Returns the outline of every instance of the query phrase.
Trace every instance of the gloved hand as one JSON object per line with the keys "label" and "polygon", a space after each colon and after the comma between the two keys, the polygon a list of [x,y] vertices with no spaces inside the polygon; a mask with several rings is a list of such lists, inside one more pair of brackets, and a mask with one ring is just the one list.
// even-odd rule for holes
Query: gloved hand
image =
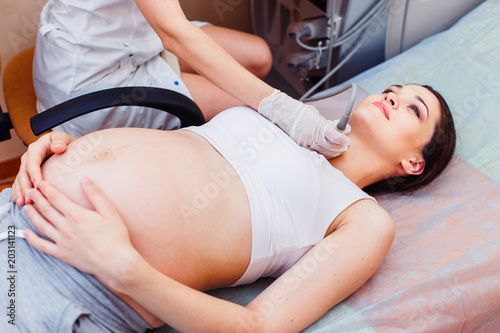
{"label": "gloved hand", "polygon": [[335,127],[338,121],[332,121],[328,120],[321,115],[314,106],[305,104],[292,98],[276,89],[270,96],[263,99],[259,105],[258,112],[281,128],[289,137],[301,146],[315,151],[329,158],[338,156],[347,150],[351,144],[350,140],[346,134],[338,132]]}

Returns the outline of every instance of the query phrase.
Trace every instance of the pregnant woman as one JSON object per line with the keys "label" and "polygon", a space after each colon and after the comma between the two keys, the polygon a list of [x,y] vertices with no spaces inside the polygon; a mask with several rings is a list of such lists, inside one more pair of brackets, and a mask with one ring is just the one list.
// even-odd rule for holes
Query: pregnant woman
{"label": "pregnant woman", "polygon": [[[362,285],[377,269],[390,247],[394,234],[394,223],[386,211],[361,189],[374,184],[380,188],[412,190],[431,181],[443,170],[453,155],[455,136],[450,113],[443,99],[430,86],[391,86],[383,93],[369,96],[354,110],[351,120],[351,147],[341,156],[328,160],[324,156],[299,146],[275,125],[250,108],[236,107],[223,112],[204,125],[169,132],[147,129],[111,129],[95,132],[76,140],[65,134],[61,154],[53,155],[42,165],[41,179],[33,179],[37,188],[26,191],[30,201],[23,209],[13,203],[24,204],[20,182],[16,183],[12,202],[9,189],[0,197],[1,230],[24,230],[27,241],[15,237],[19,259],[17,327],[28,331],[43,328],[54,332],[103,331],[136,332],[167,323],[181,331],[238,331],[281,332],[302,330]],[[250,283],[263,276],[277,277],[276,281],[245,307],[218,299],[201,292],[215,288]],[[22,164],[32,174],[51,147],[51,137],[47,134],[32,148],[39,152]],[[7,241],[1,241],[2,251],[6,251]],[[29,174],[23,168],[19,179]]]}

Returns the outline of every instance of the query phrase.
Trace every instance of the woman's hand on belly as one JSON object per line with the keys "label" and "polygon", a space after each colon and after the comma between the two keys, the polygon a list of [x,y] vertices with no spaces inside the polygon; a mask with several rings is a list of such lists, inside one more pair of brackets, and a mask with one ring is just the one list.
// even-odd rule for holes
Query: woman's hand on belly
{"label": "woman's hand on belly", "polygon": [[45,159],[53,154],[62,154],[70,143],[76,139],[76,138],[66,133],[58,131],[54,131],[41,137],[35,142],[29,145],[28,149],[21,159],[21,164],[19,172],[12,187],[12,199],[19,207],[31,202],[27,196],[28,190],[29,190],[35,186],[33,185],[42,180],[41,165]]}
{"label": "woman's hand on belly", "polygon": [[[235,282],[246,269],[250,256],[251,244],[250,209],[243,184],[230,165],[207,141],[196,134],[188,131],[161,131],[133,128],[118,128],[99,131],[100,138],[83,137],[71,144],[65,154],[53,156],[43,165],[42,174],[45,180],[79,206],[92,210],[92,206],[82,191],[79,180],[85,176],[91,178],[118,211],[128,230],[132,245],[146,261],[159,271],[182,283],[201,289],[211,288],[227,281]],[[209,185],[216,185],[216,196],[205,192]],[[221,183],[212,177],[222,173],[228,177]]]}
{"label": "woman's hand on belly", "polygon": [[140,256],[131,243],[129,233],[124,222],[115,208],[94,183],[87,178],[82,178],[81,183],[82,191],[95,210],[89,210],[74,203],[67,197],[47,182],[36,183],[38,189],[32,189],[27,193],[34,203],[26,206],[26,212],[28,216],[41,233],[48,237],[52,242],[42,238],[30,230],[26,231],[25,235],[29,243],[40,251],[53,256],[69,264],[82,271],[93,275],[111,287],[115,284],[115,278],[120,276],[120,269],[125,261]]}

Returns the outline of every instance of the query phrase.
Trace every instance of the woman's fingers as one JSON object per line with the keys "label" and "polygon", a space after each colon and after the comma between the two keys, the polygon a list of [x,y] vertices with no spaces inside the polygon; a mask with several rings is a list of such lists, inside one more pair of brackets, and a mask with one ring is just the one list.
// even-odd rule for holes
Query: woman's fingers
{"label": "woman's fingers", "polygon": [[44,136],[37,141],[31,144],[25,154],[22,155],[20,169],[13,186],[14,192],[13,190],[12,196],[18,206],[21,206],[32,202],[27,197],[27,193],[29,189],[33,188],[36,181],[40,181],[42,178],[40,166],[47,154],[47,148],[44,142],[49,140]]}
{"label": "woman's fingers", "polygon": [[24,208],[25,213],[37,228],[40,232],[52,240],[57,239],[58,232],[54,225],[50,222],[32,205],[26,205]]}
{"label": "woman's fingers", "polygon": [[20,169],[13,186],[12,198],[19,207],[33,202],[26,196],[29,189],[33,188],[36,183],[42,180],[41,165],[46,158],[55,153],[58,154],[63,153],[66,149],[68,144],[72,142],[75,138],[63,132],[55,131],[41,137],[35,142],[29,145],[27,152],[22,156]]}
{"label": "woman's fingers", "polygon": [[57,227],[60,225],[64,218],[64,215],[53,206],[50,199],[46,198],[40,191],[35,189],[28,190],[28,196],[34,203],[27,207],[36,208],[28,210],[36,210],[37,214],[41,215],[44,219],[48,220],[52,224]]}
{"label": "woman's fingers", "polygon": [[59,258],[57,250],[57,246],[56,244],[49,241],[38,236],[37,234],[30,230],[25,230],[24,235],[30,245],[34,247],[38,250],[49,255]]}
{"label": "woman's fingers", "polygon": [[88,177],[84,177],[81,181],[81,187],[84,194],[96,211],[104,217],[116,216],[117,214],[116,208],[113,205],[95,183],[92,182]]}
{"label": "woman's fingers", "polygon": [[[29,190],[29,197],[34,201],[34,205],[27,205],[26,213],[36,227],[53,242],[47,241],[39,237],[30,230],[25,233],[29,243],[41,251],[54,256],[67,263],[85,272],[99,276],[105,280],[109,278],[110,264],[120,268],[122,264],[118,259],[123,259],[122,253],[131,253],[135,250],[131,243],[127,227],[117,211],[97,186],[86,177],[81,182],[82,189],[88,200],[94,207],[96,211],[87,209],[76,204],[50,184],[45,181],[36,184],[38,189]],[[120,252],[120,257],[115,255]],[[112,272],[117,270],[111,268]]]}
{"label": "woman's fingers", "polygon": [[50,149],[53,153],[57,154],[61,154],[65,152],[68,144],[71,143],[73,138],[66,133],[58,131],[54,131],[50,137]]}
{"label": "woman's fingers", "polygon": [[27,153],[25,165],[26,165],[26,171],[29,177],[29,183],[35,184],[42,180],[41,165],[45,158],[53,154],[49,150],[48,141],[47,143],[40,141],[38,141],[30,145]]}
{"label": "woman's fingers", "polygon": [[12,187],[12,201],[20,207],[24,205],[24,197],[23,197],[21,192],[20,192],[18,183],[17,182],[17,176],[16,179],[13,184]]}
{"label": "woman's fingers", "polygon": [[[36,183],[38,190],[34,189],[29,191],[29,198],[34,201],[34,205],[41,214],[59,228],[59,221],[65,219],[69,218],[77,220],[81,219],[82,214],[86,214],[91,211],[77,205],[52,185],[45,181]],[[97,186],[89,178],[85,177],[81,180],[81,187],[84,194],[92,205],[97,213],[104,218],[108,217],[113,218],[118,216],[116,209]]]}
{"label": "woman's fingers", "polygon": [[25,188],[31,188],[32,186],[31,182],[29,181],[29,177],[26,172],[26,163],[27,151],[21,158],[21,164],[20,169],[15,179],[14,183],[12,187],[12,198],[15,203],[19,206],[23,206],[26,202],[25,201],[25,197],[27,193],[24,193],[23,190]]}
{"label": "woman's fingers", "polygon": [[74,204],[72,200],[49,183],[45,181],[41,181],[36,184],[38,190],[30,190],[29,195],[30,199],[34,201],[34,204],[38,211],[59,228],[59,221],[70,215],[72,215],[75,210],[80,207]]}

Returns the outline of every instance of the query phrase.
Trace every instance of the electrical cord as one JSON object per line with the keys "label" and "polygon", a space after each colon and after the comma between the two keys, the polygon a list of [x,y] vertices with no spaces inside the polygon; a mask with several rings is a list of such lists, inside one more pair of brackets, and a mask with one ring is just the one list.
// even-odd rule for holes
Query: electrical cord
{"label": "electrical cord", "polygon": [[[366,34],[363,38],[347,55],[341,62],[328,73],[317,83],[304,94],[299,100],[303,101],[317,89],[325,82],[334,74],[346,63],[352,58],[368,39],[375,30],[376,26],[377,25],[373,25],[373,26]],[[330,96],[335,94],[331,94]],[[329,96],[324,96],[327,97]]]}
{"label": "electrical cord", "polygon": [[[346,63],[351,59],[364,44],[375,30],[377,26],[375,23],[370,29],[368,27],[372,24],[379,15],[383,15],[385,11],[390,7],[391,0],[382,0],[374,7],[345,34],[330,46],[321,47],[321,43],[316,47],[312,47],[305,44],[300,40],[303,36],[312,34],[311,29],[307,26],[295,35],[297,44],[303,48],[310,51],[321,52],[344,44],[368,30],[365,36],[359,42],[336,67],[331,70],[317,83],[311,88],[299,99],[300,101],[309,102],[335,95],[336,95],[350,88],[352,89],[346,109],[342,117],[335,127],[340,132],[350,133],[350,129],[348,122],[350,116],[352,112],[357,92],[357,85],[353,82],[349,83],[333,88],[326,94],[317,97],[307,98],[310,95],[324,83]],[[333,37],[333,28],[331,37]]]}
{"label": "electrical cord", "polygon": [[[389,6],[391,0],[383,0],[379,2],[365,15],[352,27],[343,35],[336,40],[331,47],[332,48],[340,46],[355,38],[361,34],[378,16],[383,14]],[[310,51],[323,51],[328,50],[331,46],[327,45],[322,47],[315,46],[310,46],[301,41],[301,37],[312,34],[311,33],[310,29],[307,27],[301,31],[294,36],[298,45],[303,48]]]}
{"label": "electrical cord", "polygon": [[[331,0],[330,5],[330,11],[329,15],[331,22],[330,35],[328,39],[328,41],[332,41],[333,42],[336,38],[337,39],[339,31],[338,30],[336,35],[335,31],[336,29],[335,25],[337,4],[336,0]],[[327,58],[328,60],[332,59],[333,55],[333,47],[329,47],[328,49],[328,53]],[[331,68],[331,61],[327,61],[326,72],[329,72]],[[340,21],[338,24],[340,25]]]}
{"label": "electrical cord", "polygon": [[334,47],[341,45],[348,41],[357,36],[367,28],[369,24],[371,24],[378,16],[383,14],[386,11],[390,4],[391,0],[381,0],[366,14],[352,27],[333,44],[333,48]]}

